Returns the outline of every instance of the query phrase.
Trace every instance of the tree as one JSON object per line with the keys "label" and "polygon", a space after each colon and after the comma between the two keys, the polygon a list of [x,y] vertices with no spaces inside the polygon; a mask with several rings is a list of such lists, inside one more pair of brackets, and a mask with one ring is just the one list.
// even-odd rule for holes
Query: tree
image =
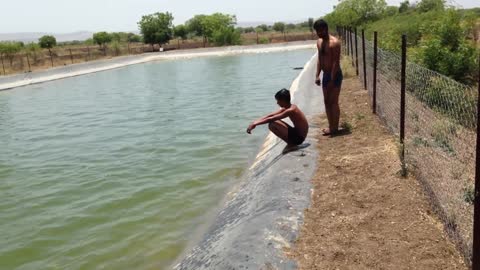
{"label": "tree", "polygon": [[264,32],[266,32],[270,29],[269,28],[266,24],[260,24],[262,25],[258,25],[256,28],[256,29],[260,29]]}
{"label": "tree", "polygon": [[399,13],[403,13],[408,11],[410,7],[410,4],[408,0],[405,1],[400,3],[399,12]]}
{"label": "tree", "polygon": [[188,31],[187,32],[187,27],[184,25],[179,25],[175,27],[174,28],[174,36],[183,40],[187,39]]}
{"label": "tree", "polygon": [[210,15],[197,15],[192,18],[186,22],[188,32],[192,33],[197,36],[202,36],[204,40],[204,44],[209,40],[207,39],[212,39],[216,31],[228,31],[224,29],[236,25],[236,16],[227,14],[219,13],[215,13]]}
{"label": "tree", "polygon": [[27,54],[30,56],[32,56],[34,64],[38,61],[38,53],[40,50],[40,46],[37,44],[32,42],[32,43],[27,44],[26,47]]}
{"label": "tree", "polygon": [[426,12],[434,10],[444,10],[445,8],[445,0],[423,0],[418,3],[417,8],[420,12]]}
{"label": "tree", "polygon": [[228,26],[230,27],[224,27],[214,31],[213,36],[212,38],[215,44],[219,46],[228,45],[239,45],[241,42],[241,33],[232,26]]}
{"label": "tree", "polygon": [[39,40],[39,44],[41,48],[47,48],[49,52],[52,67],[54,66],[53,62],[53,58],[51,49],[56,46],[57,42],[55,37],[50,35],[44,35],[46,36],[42,36]]}
{"label": "tree", "polygon": [[308,26],[310,30],[311,31],[313,32],[314,19],[312,18],[308,18]]}
{"label": "tree", "polygon": [[225,28],[228,28],[235,25],[236,23],[236,16],[234,15],[225,14],[219,13],[215,13],[213,14],[205,17],[201,22],[203,27],[205,36],[208,38],[212,38],[215,31]]}
{"label": "tree", "polygon": [[465,40],[465,32],[462,28],[460,14],[452,9],[447,11],[440,21],[435,25],[426,33],[426,37],[422,42],[421,58],[424,65],[428,68],[437,71],[458,81],[466,83],[472,83],[472,79],[476,74],[476,66],[475,61],[477,56],[475,48]]}
{"label": "tree", "polygon": [[286,24],[285,27],[287,30],[294,30],[296,27],[296,25],[292,23],[288,24]]}
{"label": "tree", "polygon": [[127,37],[127,41],[130,42],[141,42],[141,36],[137,35],[133,33],[128,33]]}
{"label": "tree", "polygon": [[286,29],[285,23],[281,22],[278,22],[274,23],[273,27],[273,31],[274,29],[275,31],[284,33],[285,31],[285,27]]}
{"label": "tree", "polygon": [[143,41],[148,44],[158,44],[161,46],[171,40],[173,36],[173,18],[172,14],[168,12],[162,13],[157,12],[153,14],[143,16],[138,24],[141,32],[143,36]]}
{"label": "tree", "polygon": [[205,18],[208,15],[202,15],[197,15],[192,18],[185,23],[188,32],[194,34],[192,35],[204,37],[204,29],[202,23]]}
{"label": "tree", "polygon": [[22,48],[22,45],[18,42],[0,42],[0,54],[5,55],[9,61],[11,67],[13,64],[13,60],[15,56],[15,54],[19,52]]}
{"label": "tree", "polygon": [[253,27],[246,27],[245,29],[244,27],[244,32],[247,33],[251,33],[255,32],[255,28]]}
{"label": "tree", "polygon": [[327,14],[324,18],[333,27],[337,25],[356,27],[363,24],[374,21],[382,17],[385,12],[387,5],[385,0],[343,0],[337,5],[332,13]]}
{"label": "tree", "polygon": [[113,38],[112,35],[106,32],[99,32],[93,34],[93,41],[97,44],[103,49],[104,53],[105,56],[106,54],[106,44],[111,42]]}

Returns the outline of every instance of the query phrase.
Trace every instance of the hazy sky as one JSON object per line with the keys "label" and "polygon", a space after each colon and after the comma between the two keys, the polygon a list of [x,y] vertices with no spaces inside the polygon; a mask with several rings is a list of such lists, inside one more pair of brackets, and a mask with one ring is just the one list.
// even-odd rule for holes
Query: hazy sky
{"label": "hazy sky", "polygon": [[[303,20],[309,17],[317,18],[331,11],[338,0],[297,0],[293,1],[275,0],[243,0],[239,1],[229,0],[83,0],[79,1],[59,0],[37,0],[9,1],[3,0],[0,20],[0,33],[25,32],[47,32],[64,33],[84,30],[91,31],[128,31],[137,30],[137,23],[142,15],[158,12],[171,11],[175,17],[174,24],[180,24],[197,14],[209,14],[215,12],[220,12],[232,14],[236,14],[239,22],[262,21],[292,21]],[[466,8],[480,6],[480,0],[451,0]],[[390,5],[397,5],[402,0],[386,0]]]}

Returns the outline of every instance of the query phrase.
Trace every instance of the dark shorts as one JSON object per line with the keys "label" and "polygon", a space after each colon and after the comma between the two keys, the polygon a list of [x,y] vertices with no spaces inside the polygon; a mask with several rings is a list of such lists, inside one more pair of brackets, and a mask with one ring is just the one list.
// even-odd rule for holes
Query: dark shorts
{"label": "dark shorts", "polygon": [[303,143],[305,139],[304,137],[300,136],[298,131],[296,128],[289,126],[288,127],[288,144],[297,145],[299,145]]}
{"label": "dark shorts", "polygon": [[[337,87],[341,87],[343,79],[343,73],[341,69],[338,72],[337,76],[334,82],[334,86]],[[329,73],[324,72],[323,74],[323,78],[322,83],[323,87],[326,87],[331,80],[331,74]]]}

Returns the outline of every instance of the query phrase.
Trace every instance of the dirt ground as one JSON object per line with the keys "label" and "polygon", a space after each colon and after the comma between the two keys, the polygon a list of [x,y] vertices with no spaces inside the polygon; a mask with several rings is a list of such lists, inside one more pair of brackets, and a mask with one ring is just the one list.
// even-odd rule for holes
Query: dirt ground
{"label": "dirt ground", "polygon": [[[319,137],[319,148],[318,171],[312,182],[313,186],[311,207],[305,211],[305,222],[294,248],[285,252],[299,263],[299,269],[359,269],[467,269],[462,257],[444,233],[443,226],[434,215],[416,179],[412,176],[401,178],[396,138],[384,128],[377,117],[371,113],[367,91],[363,90],[357,78],[345,79],[340,99],[342,113],[341,122],[347,122],[351,127],[351,134],[334,137]],[[314,125],[327,127],[326,117],[321,117]]]}

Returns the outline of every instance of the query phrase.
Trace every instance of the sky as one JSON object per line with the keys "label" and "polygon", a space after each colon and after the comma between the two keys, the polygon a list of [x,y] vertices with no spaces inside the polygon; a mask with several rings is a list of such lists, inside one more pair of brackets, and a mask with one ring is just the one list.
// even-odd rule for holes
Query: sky
{"label": "sky", "polygon": [[[242,0],[238,1],[230,0],[83,0],[79,1],[59,0],[32,0],[12,1],[2,0],[2,14],[0,18],[0,33],[33,32],[66,33],[81,31],[134,31],[138,29],[137,23],[143,15],[159,12],[172,12],[174,17],[174,24],[180,24],[197,14],[210,14],[216,12],[235,14],[238,22],[257,22],[296,21],[305,20],[310,17],[317,18],[331,12],[338,0],[300,0],[290,1],[268,0]],[[450,0],[466,8],[480,7],[480,0]],[[397,5],[403,0],[386,0],[391,5]]]}

